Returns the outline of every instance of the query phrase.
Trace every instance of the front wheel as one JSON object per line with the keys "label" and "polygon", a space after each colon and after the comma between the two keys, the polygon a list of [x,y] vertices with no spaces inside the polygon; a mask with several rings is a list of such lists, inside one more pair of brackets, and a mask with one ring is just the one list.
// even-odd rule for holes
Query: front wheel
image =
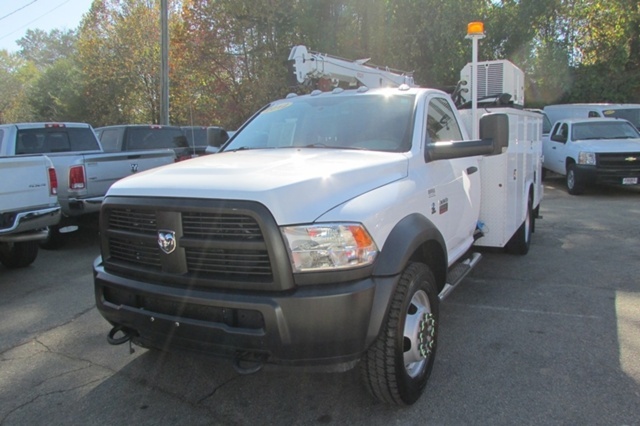
{"label": "front wheel", "polygon": [[566,184],[569,195],[581,195],[584,191],[584,185],[579,179],[576,174],[576,169],[575,164],[568,164],[566,172]]}
{"label": "front wheel", "polygon": [[38,241],[25,241],[27,242],[4,243],[0,243],[0,262],[6,267],[12,269],[26,267],[35,261],[38,253]]}
{"label": "front wheel", "polygon": [[362,377],[372,395],[380,401],[401,405],[411,405],[421,396],[432,370],[436,352],[439,315],[439,302],[436,283],[433,274],[427,265],[420,263],[410,263],[403,272],[396,288],[386,320],[379,335],[362,359],[361,364]]}

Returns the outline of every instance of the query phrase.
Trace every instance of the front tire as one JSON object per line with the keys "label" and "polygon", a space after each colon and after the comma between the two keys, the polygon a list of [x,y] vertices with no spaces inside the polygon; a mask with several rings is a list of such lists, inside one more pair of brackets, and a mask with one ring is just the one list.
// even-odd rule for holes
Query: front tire
{"label": "front tire", "polygon": [[575,164],[567,164],[566,179],[566,184],[569,195],[581,195],[584,191],[584,185],[577,176]]}
{"label": "front tire", "polygon": [[380,401],[403,406],[413,404],[422,394],[432,370],[436,354],[439,316],[439,302],[436,282],[433,274],[427,265],[420,263],[410,263],[403,272],[396,288],[386,320],[376,340],[363,357],[361,361],[361,372],[365,383],[372,395]]}
{"label": "front tire", "polygon": [[0,262],[7,268],[12,269],[26,267],[35,261],[38,253],[38,241],[27,241],[25,242],[7,243],[0,244]]}

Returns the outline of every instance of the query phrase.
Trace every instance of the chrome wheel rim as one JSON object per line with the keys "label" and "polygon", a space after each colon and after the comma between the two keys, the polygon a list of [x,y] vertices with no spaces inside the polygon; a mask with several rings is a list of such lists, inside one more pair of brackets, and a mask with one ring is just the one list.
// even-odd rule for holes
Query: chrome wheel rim
{"label": "chrome wheel rim", "polygon": [[436,325],[435,318],[432,312],[427,293],[423,289],[414,294],[408,307],[406,314],[403,341],[403,352],[405,370],[409,376],[413,378],[418,376],[424,369],[429,358],[433,352],[435,344],[435,329]]}

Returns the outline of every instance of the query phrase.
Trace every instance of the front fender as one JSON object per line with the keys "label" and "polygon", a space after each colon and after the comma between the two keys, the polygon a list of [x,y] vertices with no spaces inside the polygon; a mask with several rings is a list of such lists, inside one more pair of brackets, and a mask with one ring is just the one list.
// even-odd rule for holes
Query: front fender
{"label": "front fender", "polygon": [[[438,282],[443,282],[446,276],[447,254],[445,241],[441,233],[431,221],[422,215],[415,213],[402,219],[393,229],[386,240],[374,267],[374,276],[388,276],[400,274],[407,264],[413,259],[420,260],[428,264],[432,268]],[[429,253],[432,249],[436,253]],[[434,264],[429,264],[431,260]]]}

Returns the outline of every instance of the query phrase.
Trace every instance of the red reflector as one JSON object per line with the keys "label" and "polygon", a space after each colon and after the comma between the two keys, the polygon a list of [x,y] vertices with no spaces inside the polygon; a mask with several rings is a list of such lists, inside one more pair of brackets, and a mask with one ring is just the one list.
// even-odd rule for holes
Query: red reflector
{"label": "red reflector", "polygon": [[84,168],[83,166],[72,166],[69,170],[69,189],[84,189],[86,186],[86,182]]}
{"label": "red reflector", "polygon": [[55,168],[52,167],[48,169],[49,176],[50,190],[50,195],[57,195],[57,190],[58,186],[57,177],[56,173]]}
{"label": "red reflector", "polygon": [[65,124],[61,123],[46,123],[45,126],[45,128],[64,128],[65,126]]}

